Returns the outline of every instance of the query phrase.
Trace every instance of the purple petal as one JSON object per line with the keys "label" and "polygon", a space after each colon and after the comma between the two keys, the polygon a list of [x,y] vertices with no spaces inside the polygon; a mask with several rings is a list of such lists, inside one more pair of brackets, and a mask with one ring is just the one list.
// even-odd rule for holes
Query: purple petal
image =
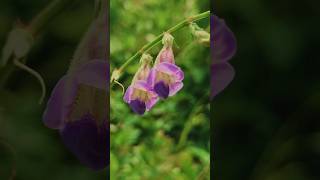
{"label": "purple petal", "polygon": [[[124,96],[123,99],[126,102],[130,105],[132,109],[139,114],[141,113],[143,114],[147,109],[147,111],[151,109],[155,104],[158,100],[158,98],[157,94],[153,92],[151,87],[148,83],[147,81],[141,80],[137,80],[137,81],[128,87]],[[132,96],[134,89],[138,89],[144,91],[146,91],[148,94],[149,100],[145,102],[141,103],[136,102],[132,102]],[[138,100],[141,102],[143,101]],[[136,101],[138,101],[137,98]],[[131,106],[132,103],[133,106]],[[134,108],[132,108],[133,107],[134,105]],[[138,107],[140,108],[135,108]]]}
{"label": "purple petal", "polygon": [[143,115],[146,109],[146,107],[145,103],[139,100],[131,100],[133,101],[129,101],[131,102],[129,103],[132,110],[136,113],[140,115]]}
{"label": "purple petal", "polygon": [[177,83],[170,85],[170,91],[169,96],[173,96],[174,95],[183,87],[183,83],[181,82],[177,82]]}
{"label": "purple petal", "polygon": [[128,103],[131,101],[131,98],[133,90],[132,86],[129,86],[127,89],[123,98],[124,101]]}
{"label": "purple petal", "polygon": [[176,65],[171,63],[163,62],[164,63],[160,63],[154,67],[157,69],[157,70],[171,75],[176,76],[177,79],[181,81],[183,78],[183,73],[181,69]]}
{"label": "purple petal", "polygon": [[108,84],[109,76],[109,72],[108,65],[107,61],[99,60],[92,60],[83,66],[78,70],[74,74],[77,79],[77,82],[83,84],[95,87],[101,89],[109,89],[109,82]]}
{"label": "purple petal", "polygon": [[77,63],[81,62],[81,64],[89,61],[93,59],[106,59],[107,56],[106,51],[108,49],[107,32],[107,15],[103,15],[93,21],[90,26],[84,37],[80,43],[74,55],[74,59],[77,59]]}
{"label": "purple petal", "polygon": [[227,61],[235,54],[236,50],[236,40],[234,35],[230,29],[227,26],[224,21],[220,19],[216,16],[211,16],[211,24],[212,28],[211,33],[211,43],[213,43],[214,44],[210,47],[212,48],[213,56],[212,63],[226,62]]}
{"label": "purple petal", "polygon": [[63,76],[59,81],[53,90],[51,95],[47,103],[47,106],[45,111],[43,115],[43,121],[46,126],[53,129],[59,129],[63,127],[65,122],[66,117],[69,112],[69,108],[76,96],[76,84],[67,76]]}
{"label": "purple petal", "polygon": [[109,141],[110,143],[109,134],[109,130],[107,121],[101,125],[99,127],[94,120],[91,115],[84,115],[83,118],[77,121],[67,123],[65,127],[61,131],[61,136],[63,141],[68,149],[78,158],[80,162],[89,167],[95,170],[99,170],[105,168],[109,163],[109,146],[110,148]]}
{"label": "purple petal", "polygon": [[106,56],[107,44],[108,46],[107,39],[107,15],[103,15],[102,18],[97,19],[92,25],[91,36],[92,37],[88,39],[88,47],[89,45],[88,52],[88,57],[91,59],[99,58],[100,59],[105,59],[107,55]]}
{"label": "purple petal", "polygon": [[154,90],[159,96],[160,97],[164,99],[166,99],[168,97],[169,93],[169,89],[168,85],[167,85],[162,81],[158,82],[154,85]]}
{"label": "purple petal", "polygon": [[154,93],[152,93],[152,96],[150,100],[146,102],[146,110],[148,111],[156,104],[158,100],[158,96]]}
{"label": "purple petal", "polygon": [[152,88],[154,86],[156,74],[156,69],[154,68],[153,67],[150,71],[150,72],[147,79],[147,84],[149,84]]}
{"label": "purple petal", "polygon": [[181,69],[175,73],[175,80],[178,81],[182,81],[184,78],[184,74],[182,70]]}
{"label": "purple petal", "polygon": [[173,52],[172,47],[166,47],[168,48],[164,48],[160,51],[159,55],[160,53],[160,63],[165,62],[172,64],[176,62],[174,60],[174,56]]}
{"label": "purple petal", "polygon": [[142,80],[138,80],[130,86],[134,87],[133,88],[139,89],[145,91],[151,91],[151,86],[146,82],[148,81]]}
{"label": "purple petal", "polygon": [[215,96],[226,87],[231,82],[234,77],[234,70],[232,66],[230,64],[226,63],[221,63],[219,64],[213,64],[211,67],[211,97],[213,97]]}

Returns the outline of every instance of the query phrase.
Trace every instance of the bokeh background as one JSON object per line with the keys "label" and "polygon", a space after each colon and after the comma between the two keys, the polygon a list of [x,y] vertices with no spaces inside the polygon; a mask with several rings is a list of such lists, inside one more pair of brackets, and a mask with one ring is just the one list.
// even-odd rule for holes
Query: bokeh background
{"label": "bokeh background", "polygon": [[[110,156],[111,160],[110,173],[111,179],[162,179],[167,180],[175,179],[179,180],[192,179],[208,179],[210,174],[209,170],[210,152],[210,125],[208,101],[209,97],[210,81],[209,66],[211,62],[210,55],[210,48],[196,43],[191,35],[190,30],[186,27],[173,34],[176,43],[174,50],[176,63],[183,69],[185,76],[183,89],[174,96],[157,103],[151,111],[142,116],[135,115],[122,99],[122,91],[120,86],[115,85],[110,92],[111,111],[110,115],[111,147]],[[209,10],[210,0],[175,0],[167,1],[163,0],[125,1],[111,0],[110,7],[110,65],[112,71],[121,65],[144,45],[152,40],[158,35],[190,16]],[[139,58],[126,69],[125,75],[119,80],[124,86],[128,87],[138,66]],[[209,17],[198,23],[209,31]],[[155,58],[162,47],[158,45],[149,52]]]}
{"label": "bokeh background", "polygon": [[320,165],[320,123],[319,119],[320,97],[319,45],[320,35],[319,16],[319,2],[310,0],[303,1],[273,0],[225,0],[221,1],[214,1],[214,13],[223,18],[235,34],[238,42],[238,52],[230,62],[236,70],[236,76],[231,85],[213,101],[213,119],[214,164],[213,175],[214,179],[225,180],[313,180],[320,179],[319,169]]}
{"label": "bokeh background", "polygon": [[[107,175],[105,170],[98,172],[93,171],[79,163],[75,156],[68,151],[61,141],[58,131],[46,128],[42,122],[42,115],[46,102],[53,88],[59,79],[64,75],[68,68],[71,59],[78,44],[94,17],[94,1],[73,0],[69,3],[44,26],[36,38],[33,46],[25,61],[27,65],[40,73],[44,79],[47,89],[47,95],[43,104],[39,105],[38,101],[41,94],[41,89],[37,80],[28,73],[17,68],[12,68],[12,63],[5,67],[0,67],[0,159],[0,179],[5,180],[9,179],[30,180],[44,179],[51,180],[64,180],[77,179],[81,180],[96,179],[106,179]],[[31,1],[17,0],[2,0],[0,3],[0,49],[2,49],[6,41],[8,34],[18,20],[27,25],[32,19],[53,0],[35,0]]]}

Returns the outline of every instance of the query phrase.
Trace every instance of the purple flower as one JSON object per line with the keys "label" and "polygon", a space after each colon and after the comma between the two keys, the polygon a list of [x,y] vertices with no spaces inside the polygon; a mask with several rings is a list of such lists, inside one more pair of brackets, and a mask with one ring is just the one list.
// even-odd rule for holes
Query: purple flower
{"label": "purple flower", "polygon": [[133,79],[131,84],[127,89],[124,96],[124,101],[128,103],[133,111],[138,114],[140,115],[144,114],[145,111],[149,111],[155,104],[158,100],[158,96],[152,90],[152,88],[149,83],[148,85],[147,78],[150,72],[150,64],[152,60],[152,56],[145,54],[143,54],[141,60],[140,59],[141,65],[139,69],[136,73]]}
{"label": "purple flower", "polygon": [[108,67],[107,61],[97,60],[92,60],[72,73],[69,73],[61,78],[54,89],[48,102],[43,117],[44,124],[48,127],[54,129],[59,129],[63,141],[70,151],[74,153],[79,160],[84,164],[96,170],[106,167],[109,163],[109,129],[107,111],[108,106],[107,101],[107,81],[109,76],[107,71]]}
{"label": "purple flower", "polygon": [[159,53],[158,55],[154,66],[150,72],[148,79],[148,83],[152,85],[154,92],[155,92],[159,95],[158,96],[164,99],[168,97],[168,96],[172,96],[176,94],[183,86],[182,80],[184,79],[184,74],[182,70],[176,65],[175,64],[173,50],[172,51],[173,38],[170,34],[166,33],[165,32],[162,42],[164,45],[162,49]]}
{"label": "purple flower", "polygon": [[108,99],[109,83],[109,65],[106,59],[107,39],[106,34],[107,16],[105,10],[92,24],[80,43],[75,53],[67,74],[60,79],[53,90],[51,96],[48,101],[46,109],[43,115],[43,121],[46,126],[50,128],[59,130],[62,140],[67,148],[78,158],[81,163],[95,170],[99,170],[104,168],[109,165],[109,151],[110,146],[109,141],[109,122],[108,111],[109,103]]}
{"label": "purple flower", "polygon": [[211,96],[212,98],[220,92],[231,82],[234,77],[234,70],[232,66],[228,62],[236,52],[236,40],[233,33],[227,26],[223,20],[218,18],[218,17],[213,15],[211,18],[211,28],[212,26],[211,35],[211,41],[213,45],[211,45],[211,50],[213,54],[211,69]]}

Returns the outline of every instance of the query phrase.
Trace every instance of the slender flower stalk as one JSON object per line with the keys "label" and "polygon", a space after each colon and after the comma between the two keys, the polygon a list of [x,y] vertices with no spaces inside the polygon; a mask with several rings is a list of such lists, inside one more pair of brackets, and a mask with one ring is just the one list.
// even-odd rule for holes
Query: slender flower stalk
{"label": "slender flower stalk", "polygon": [[[9,33],[8,40],[3,50],[3,53],[1,59],[0,65],[6,67],[1,69],[0,74],[1,78],[0,79],[0,87],[5,85],[7,80],[13,71],[15,66],[28,72],[32,75],[36,77],[40,84],[42,89],[42,94],[39,103],[41,104],[45,96],[46,89],[44,83],[44,81],[39,73],[30,68],[25,65],[25,58],[29,52],[33,45],[34,39],[36,36],[45,25],[50,22],[49,20],[51,19],[70,3],[75,0],[54,0],[39,13],[26,27],[19,22],[16,27]],[[13,63],[8,63],[9,60],[12,60]]]}
{"label": "slender flower stalk", "polygon": [[110,82],[111,84],[111,86],[121,77],[124,71],[129,65],[143,54],[147,52],[154,47],[159,44],[160,44],[165,33],[173,33],[187,26],[191,23],[206,18],[210,16],[210,11],[207,11],[187,18],[176,25],[172,27],[163,33],[162,33],[159,35],[152,41],[145,45],[137,52],[131,57],[119,68],[114,70],[112,74]]}
{"label": "slender flower stalk", "polygon": [[181,134],[180,135],[178,143],[176,147],[176,151],[179,151],[186,145],[188,137],[190,133],[194,126],[198,123],[194,118],[197,114],[205,110],[207,106],[208,93],[204,93],[204,96],[203,96],[196,102],[194,106],[195,108],[192,109],[188,115],[187,120],[187,121],[185,124]]}
{"label": "slender flower stalk", "polygon": [[28,27],[29,31],[34,35],[38,34],[41,29],[42,28],[48,23],[49,23],[51,18],[58,14],[64,7],[70,3],[74,1],[75,0],[54,0],[46,7],[33,19]]}

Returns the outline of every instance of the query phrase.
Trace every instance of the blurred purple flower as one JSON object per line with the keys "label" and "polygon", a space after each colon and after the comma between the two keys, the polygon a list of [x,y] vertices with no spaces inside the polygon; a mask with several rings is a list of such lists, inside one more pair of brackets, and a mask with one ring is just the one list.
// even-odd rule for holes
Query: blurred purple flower
{"label": "blurred purple flower", "polygon": [[220,92],[231,82],[234,77],[235,72],[232,66],[228,62],[232,57],[235,53],[237,48],[236,45],[236,40],[234,35],[230,29],[227,26],[223,20],[218,18],[218,17],[213,15],[210,19],[211,19],[210,23],[212,28],[211,33],[211,41],[213,45],[211,45],[211,50],[213,53],[211,68],[211,99],[215,96]]}
{"label": "blurred purple flower", "polygon": [[106,61],[98,60],[93,60],[80,68],[73,73],[70,73],[62,77],[55,87],[47,104],[43,117],[44,124],[48,127],[54,129],[59,129],[63,141],[72,153],[73,152],[82,163],[94,169],[101,169],[105,167],[109,164],[109,129],[107,113],[107,85],[108,75],[107,73],[108,65]]}
{"label": "blurred purple flower", "polygon": [[154,66],[150,72],[148,79],[148,83],[152,86],[154,91],[158,94],[158,96],[165,99],[169,96],[172,96],[176,94],[183,86],[182,80],[184,79],[184,74],[182,70],[176,65],[175,64],[173,50],[172,51],[173,38],[170,34],[166,33],[165,32],[162,42],[164,46],[158,55]]}
{"label": "blurred purple flower", "polygon": [[67,74],[60,79],[53,90],[51,96],[48,101],[46,109],[43,115],[43,121],[46,126],[50,128],[59,130],[62,140],[66,146],[79,160],[83,164],[95,170],[99,170],[104,168],[109,165],[109,152],[110,150],[108,109],[109,105],[108,97],[109,85],[109,65],[106,56],[107,43],[106,30],[107,17],[105,12],[94,21],[80,43],[75,53]]}
{"label": "blurred purple flower", "polygon": [[151,61],[152,63],[152,59],[151,55],[143,54],[140,61],[141,65],[139,69],[136,73],[133,79],[131,84],[127,89],[125,94],[123,98],[125,102],[127,102],[130,106],[132,110],[136,113],[140,115],[143,115],[145,111],[149,111],[155,104],[158,100],[158,96],[152,91],[152,87],[147,82],[147,78],[150,72],[151,67],[150,66]]}

